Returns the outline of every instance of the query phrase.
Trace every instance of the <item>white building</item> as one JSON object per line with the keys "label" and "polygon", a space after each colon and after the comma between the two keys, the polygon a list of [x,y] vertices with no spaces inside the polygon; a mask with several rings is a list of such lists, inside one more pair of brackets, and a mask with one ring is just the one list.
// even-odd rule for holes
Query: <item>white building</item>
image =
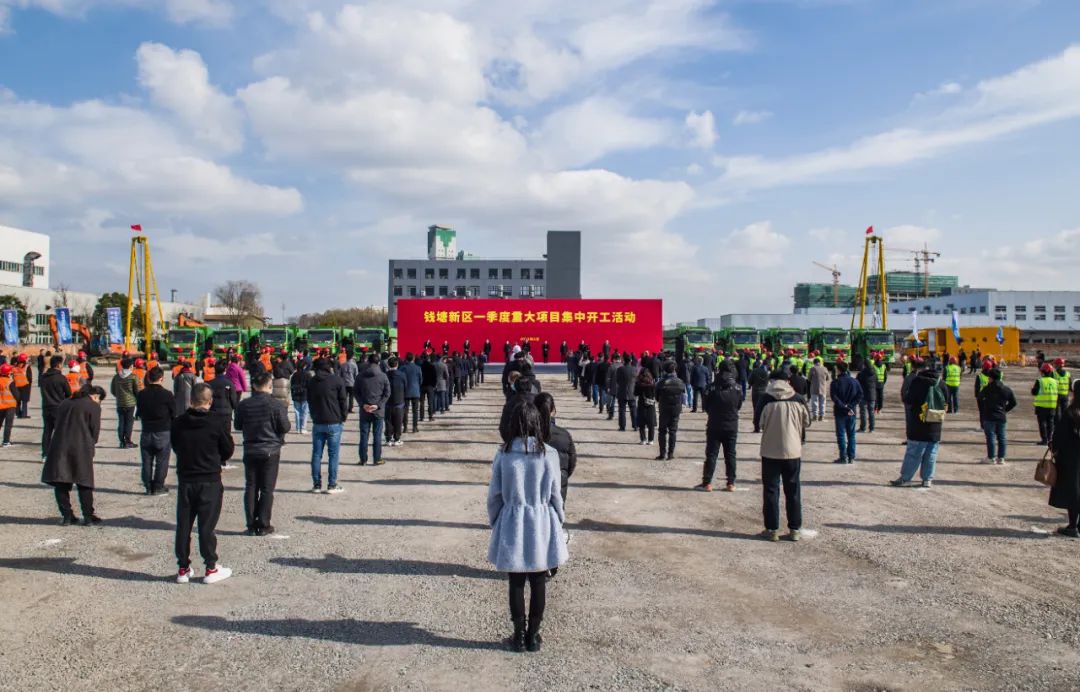
{"label": "white building", "polygon": [[956,310],[960,326],[981,326],[1016,325],[1021,331],[1021,343],[1050,344],[1080,344],[1080,291],[1028,291],[958,288],[945,295],[897,302],[889,304],[890,318],[910,325],[910,313],[918,312],[919,327],[946,326],[951,323],[951,313]]}
{"label": "white building", "polygon": [[23,287],[45,289],[49,288],[49,269],[51,261],[50,246],[50,238],[46,235],[0,225],[0,286]]}

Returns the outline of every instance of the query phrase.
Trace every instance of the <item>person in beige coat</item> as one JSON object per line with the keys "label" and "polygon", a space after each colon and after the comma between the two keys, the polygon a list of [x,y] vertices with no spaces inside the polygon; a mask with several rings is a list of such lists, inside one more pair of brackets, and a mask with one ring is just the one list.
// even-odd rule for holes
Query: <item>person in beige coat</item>
{"label": "person in beige coat", "polygon": [[762,433],[760,447],[762,462],[763,511],[765,526],[764,537],[772,541],[779,541],[779,489],[782,481],[785,498],[790,540],[799,541],[802,521],[800,475],[803,434],[810,423],[810,413],[804,399],[795,393],[789,382],[789,375],[782,369],[772,373],[764,395],[761,416]]}
{"label": "person in beige coat", "polygon": [[819,357],[814,359],[814,364],[809,373],[811,418],[822,422],[824,416],[826,403],[829,397],[831,375],[826,367],[822,363],[822,359]]}

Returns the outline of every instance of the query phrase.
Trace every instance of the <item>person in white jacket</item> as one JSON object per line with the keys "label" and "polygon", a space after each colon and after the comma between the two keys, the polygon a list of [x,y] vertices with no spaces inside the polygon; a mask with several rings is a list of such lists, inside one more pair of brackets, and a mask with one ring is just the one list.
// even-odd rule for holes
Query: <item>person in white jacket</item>
{"label": "person in white jacket", "polygon": [[760,421],[762,430],[760,453],[762,461],[763,511],[765,526],[764,537],[772,541],[779,541],[779,490],[782,479],[785,498],[790,540],[798,542],[802,523],[800,473],[803,435],[810,422],[810,416],[805,400],[795,393],[788,381],[789,376],[783,368],[772,373],[764,395]]}
{"label": "person in white jacket", "polygon": [[[513,650],[539,652],[541,643],[539,632],[546,603],[546,579],[548,571],[559,567],[568,560],[568,551],[562,526],[565,518],[560,488],[561,476],[558,451],[544,444],[540,413],[532,402],[524,399],[513,407],[502,433],[504,444],[494,459],[487,503],[489,519],[492,529],[488,557],[498,570],[508,574],[511,617],[514,624]],[[530,587],[530,605],[527,624],[523,592],[527,581]]]}

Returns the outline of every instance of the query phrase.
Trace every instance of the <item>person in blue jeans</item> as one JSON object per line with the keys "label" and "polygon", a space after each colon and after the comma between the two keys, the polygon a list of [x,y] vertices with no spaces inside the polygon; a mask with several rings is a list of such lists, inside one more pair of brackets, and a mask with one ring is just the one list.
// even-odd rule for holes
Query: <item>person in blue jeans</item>
{"label": "person in blue jeans", "polygon": [[855,378],[851,376],[846,362],[840,360],[836,365],[836,377],[830,385],[830,397],[832,401],[839,455],[834,464],[852,464],[856,457],[856,413],[864,398],[863,389]]}
{"label": "person in blue jeans", "polygon": [[[355,381],[354,392],[360,407],[360,426],[359,465],[366,465],[368,461],[368,447],[369,437],[373,437],[373,462],[376,467],[385,463],[382,459],[382,442],[385,420],[385,408],[390,395],[390,384],[387,376],[378,366],[379,357],[375,353],[369,356],[367,365],[361,369]],[[396,367],[396,357],[394,363]]]}
{"label": "person in blue jeans", "polygon": [[931,389],[937,388],[940,401],[947,401],[948,392],[939,372],[926,362],[911,380],[903,397],[906,414],[906,449],[899,478],[890,483],[896,487],[902,487],[911,482],[916,472],[920,472],[921,484],[923,488],[931,488],[934,478],[942,428],[942,423],[927,419],[924,410]]}
{"label": "person in blue jeans", "polygon": [[322,452],[327,449],[329,470],[327,493],[332,494],[343,492],[337,481],[341,437],[344,423],[347,419],[349,399],[344,381],[332,372],[332,366],[328,357],[320,357],[314,364],[315,375],[307,384],[307,398],[313,424],[312,429],[312,492],[317,493],[322,492],[321,475]]}
{"label": "person in blue jeans", "polygon": [[1004,465],[1006,456],[1006,425],[1008,412],[1015,408],[1017,404],[1014,393],[1001,380],[1002,374],[999,369],[993,368],[988,371],[989,382],[978,392],[977,399],[982,425],[986,440],[987,456],[982,463],[989,464]]}

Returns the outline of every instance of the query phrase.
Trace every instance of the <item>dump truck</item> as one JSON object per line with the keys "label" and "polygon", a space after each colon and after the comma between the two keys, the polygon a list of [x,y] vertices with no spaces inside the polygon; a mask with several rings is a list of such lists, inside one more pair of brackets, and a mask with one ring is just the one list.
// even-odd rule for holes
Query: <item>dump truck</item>
{"label": "dump truck", "polygon": [[388,340],[387,329],[384,327],[358,327],[353,331],[352,338],[352,347],[357,354],[372,352],[380,353],[388,348]]}
{"label": "dump truck", "polygon": [[696,354],[711,350],[714,346],[713,334],[707,327],[689,326],[681,326],[663,332],[663,345],[665,350],[675,352],[677,358],[682,358],[686,354]]}
{"label": "dump truck", "polygon": [[747,351],[754,355],[760,353],[762,347],[760,331],[754,328],[731,327],[714,332],[714,341],[716,348],[729,355]]}
{"label": "dump truck", "polygon": [[809,349],[807,334],[806,330],[795,328],[773,328],[766,331],[763,340],[766,347],[771,353],[778,356],[790,349],[795,356],[805,357]]}
{"label": "dump truck", "polygon": [[305,342],[306,348],[310,351],[318,351],[324,349],[329,349],[332,353],[336,353],[339,349],[341,344],[341,328],[337,327],[321,326],[308,328]]}
{"label": "dump truck", "polygon": [[240,354],[246,354],[249,347],[250,332],[247,328],[224,327],[216,330],[212,333],[211,340],[213,352],[217,355],[223,355],[231,349]]}
{"label": "dump truck", "polygon": [[295,326],[285,325],[272,325],[258,330],[259,344],[264,347],[268,346],[276,350],[285,350],[291,353],[296,345],[298,334],[298,330]]}
{"label": "dump truck", "polygon": [[187,358],[193,361],[200,357],[207,349],[213,330],[208,327],[175,327],[168,330],[166,337],[166,345],[169,362],[174,362],[181,357]]}
{"label": "dump truck", "polygon": [[839,361],[849,361],[851,352],[851,336],[848,330],[837,328],[819,328],[809,330],[808,337],[810,350],[818,352],[824,365],[831,369]]}
{"label": "dump truck", "polygon": [[894,360],[895,348],[895,340],[891,331],[883,329],[856,329],[851,332],[851,346],[852,358],[859,357],[863,360],[871,360],[871,354],[877,352],[885,352],[886,356],[883,362],[890,363]]}

